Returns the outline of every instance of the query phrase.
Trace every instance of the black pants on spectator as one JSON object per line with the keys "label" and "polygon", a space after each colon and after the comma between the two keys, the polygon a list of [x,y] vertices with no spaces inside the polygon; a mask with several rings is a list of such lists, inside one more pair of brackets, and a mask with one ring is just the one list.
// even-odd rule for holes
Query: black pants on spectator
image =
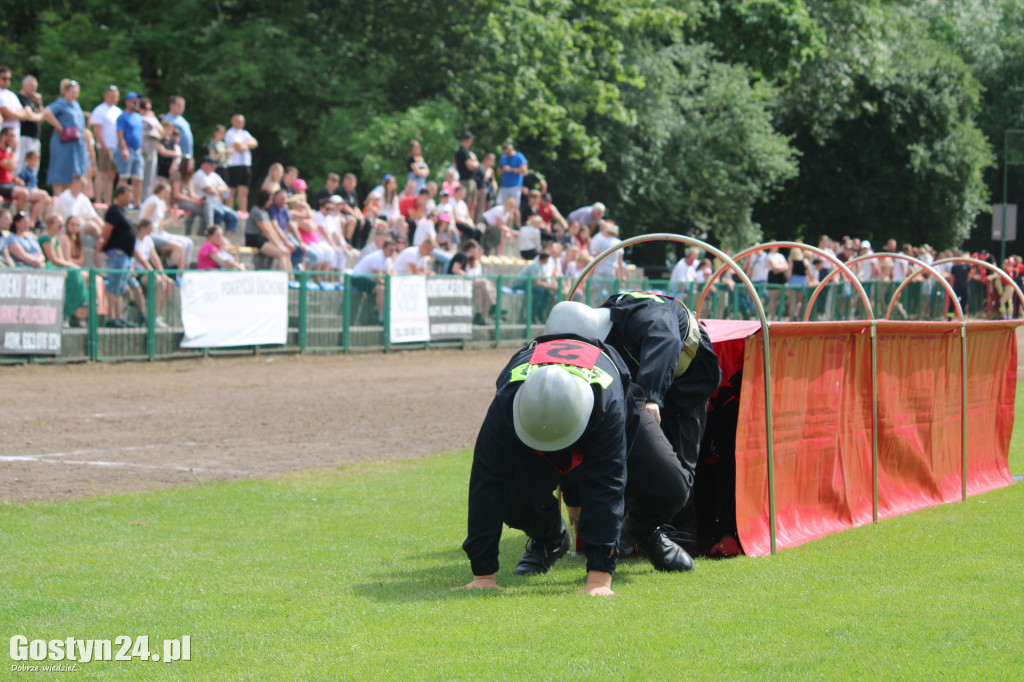
{"label": "black pants on spectator", "polygon": [[470,224],[457,222],[455,226],[461,235],[466,238],[470,238],[475,240],[483,246],[483,237],[484,233],[483,230],[477,228]]}

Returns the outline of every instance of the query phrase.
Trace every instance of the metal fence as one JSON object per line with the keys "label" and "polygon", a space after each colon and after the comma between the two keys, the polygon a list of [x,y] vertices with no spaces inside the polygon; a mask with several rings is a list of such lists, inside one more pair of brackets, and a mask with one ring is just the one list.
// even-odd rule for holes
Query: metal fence
{"label": "metal fence", "polygon": [[[151,286],[152,273],[134,273],[142,306],[125,296],[127,327],[111,327],[98,279],[115,271],[95,269],[85,271],[88,291],[86,314],[79,325],[64,323],[59,356],[0,356],[0,363],[25,362],[139,360],[259,353],[387,351],[397,346],[401,348],[493,346],[526,342],[540,332],[549,309],[571,289],[572,278],[561,278],[554,289],[516,276],[488,276],[495,283],[496,301],[493,310],[484,311],[486,320],[474,320],[472,337],[464,340],[394,345],[388,335],[390,310],[377,311],[374,295],[354,287],[352,275],[296,272],[289,291],[289,331],[285,345],[215,349],[181,349],[183,333],[179,292],[175,286],[165,302],[158,301],[158,286]],[[675,294],[695,306],[704,284],[645,279],[623,280],[588,278],[582,284],[576,299],[597,306],[611,293],[623,289],[638,289]],[[912,282],[901,294],[895,316],[901,319],[946,320],[948,304],[944,290],[932,280]],[[742,287],[731,288],[725,283],[716,283],[704,302],[700,316],[727,319],[756,319],[753,303]],[[770,320],[801,319],[814,287],[788,287],[784,285],[758,285]],[[819,296],[810,320],[863,319],[863,310],[849,282],[838,282]],[[889,281],[863,283],[876,310],[884,310],[897,286]],[[970,282],[969,309],[973,317],[985,312],[986,290],[982,283]],[[142,315],[142,307],[157,314]],[[178,273],[172,270],[166,273],[174,278]],[[167,327],[157,322],[158,315]]]}

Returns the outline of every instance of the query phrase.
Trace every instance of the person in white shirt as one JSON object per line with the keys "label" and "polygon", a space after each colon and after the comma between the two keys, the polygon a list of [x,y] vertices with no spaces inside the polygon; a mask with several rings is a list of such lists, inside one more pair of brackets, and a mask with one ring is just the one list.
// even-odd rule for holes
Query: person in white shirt
{"label": "person in white shirt", "polygon": [[359,251],[353,248],[344,238],[339,207],[345,201],[338,195],[332,195],[322,203],[319,210],[313,214],[313,222],[317,225],[326,244],[331,247],[334,253],[331,267],[340,273],[347,268],[350,257],[358,257]]}
{"label": "person in white shirt", "polygon": [[432,242],[428,240],[420,244],[407,247],[394,259],[394,270],[397,275],[422,274],[432,274],[427,260],[433,250],[433,246]]}
{"label": "person in white shirt", "polygon": [[228,182],[230,190],[229,206],[233,204],[236,194],[238,202],[238,211],[247,211],[248,192],[251,181],[252,151],[258,146],[257,140],[244,128],[245,122],[244,116],[236,113],[231,120],[231,128],[226,132],[225,141],[229,154],[227,166]]}
{"label": "person in white shirt", "polygon": [[193,176],[192,183],[194,194],[205,197],[204,207],[204,227],[214,224],[223,224],[225,231],[229,233],[237,232],[238,215],[234,211],[223,203],[223,198],[229,194],[229,189],[225,182],[216,172],[216,160],[210,157],[205,157],[202,162],[201,167]]}
{"label": "person in white shirt", "polygon": [[[143,273],[154,273],[139,278],[147,286],[157,286],[157,309],[149,312],[155,313],[155,327],[165,330],[168,326],[160,316],[160,312],[166,302],[170,297],[175,287],[174,282],[165,274],[151,234],[153,225],[148,219],[141,219],[138,224],[133,259],[131,266],[132,271]],[[146,318],[145,296],[141,295],[137,284],[130,287],[136,296],[136,302],[142,314],[144,323]]]}
{"label": "person in white shirt", "polygon": [[686,284],[687,283],[700,281],[699,272],[699,249],[692,247],[686,249],[684,258],[679,261],[673,269],[670,279],[673,284],[675,289],[681,293],[685,294]]}
{"label": "person in white shirt", "polygon": [[[360,260],[353,269],[351,281],[355,288],[366,293],[374,292],[378,319],[383,320],[385,285],[385,276],[395,274],[393,263],[393,257],[397,250],[396,243],[385,235],[379,248],[371,252]],[[382,236],[379,232],[375,237]]]}
{"label": "person in white shirt", "polygon": [[117,105],[119,98],[119,91],[117,85],[111,85],[104,91],[104,101],[92,110],[90,120],[96,147],[96,162],[95,191],[97,203],[110,204],[117,170],[114,155],[118,149],[118,140],[116,124],[122,111]]}
{"label": "person in white shirt", "polygon": [[[600,262],[593,270],[594,286],[600,299],[608,298],[618,287],[618,281],[624,274],[624,265],[623,254],[621,249]],[[591,251],[595,256],[621,243],[618,226],[610,221],[601,221],[598,226],[598,233],[591,240]]]}
{"label": "person in white shirt", "polygon": [[184,270],[191,264],[194,247],[193,241],[187,236],[169,233],[166,228],[179,222],[177,208],[173,209],[169,216],[167,202],[170,197],[170,185],[162,180],[155,185],[153,193],[141,204],[139,218],[151,220],[153,225],[152,238],[158,252],[168,255],[168,261],[175,269]]}
{"label": "person in white shirt", "polygon": [[59,194],[53,208],[53,212],[62,216],[66,221],[73,216],[79,218],[81,224],[83,235],[93,239],[99,238],[102,233],[103,220],[98,214],[85,192],[85,177],[79,174],[72,176],[71,183],[68,188]]}

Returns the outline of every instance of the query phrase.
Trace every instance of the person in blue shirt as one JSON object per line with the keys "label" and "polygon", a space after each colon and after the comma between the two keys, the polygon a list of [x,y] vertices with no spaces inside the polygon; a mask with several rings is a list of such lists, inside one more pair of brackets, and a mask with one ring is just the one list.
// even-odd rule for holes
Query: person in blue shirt
{"label": "person in blue shirt", "polygon": [[140,96],[137,92],[128,92],[125,101],[125,108],[118,118],[116,124],[118,143],[118,149],[113,156],[118,170],[118,186],[131,184],[134,207],[140,206],[142,201],[142,187],[143,165],[141,152],[143,121],[139,108]]}
{"label": "person in blue shirt", "polygon": [[527,160],[523,154],[516,151],[511,141],[506,141],[503,146],[503,154],[499,161],[499,170],[501,174],[501,186],[499,192],[499,198],[495,205],[503,205],[506,200],[510,198],[514,199],[518,207],[521,197],[524,177],[528,172]]}
{"label": "person in blue shirt", "polygon": [[25,166],[17,176],[24,182],[24,186],[29,190],[38,188],[38,178],[39,156],[38,152],[30,151],[24,157]]}

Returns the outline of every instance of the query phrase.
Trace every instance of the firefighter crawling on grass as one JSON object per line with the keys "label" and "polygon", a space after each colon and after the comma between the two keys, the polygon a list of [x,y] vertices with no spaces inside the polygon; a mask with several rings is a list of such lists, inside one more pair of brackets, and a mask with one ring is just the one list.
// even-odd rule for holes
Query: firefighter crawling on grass
{"label": "firefighter crawling on grass", "polygon": [[587,581],[582,593],[600,596],[612,596],[611,582],[618,558],[620,531],[624,531],[660,571],[686,571],[694,568],[689,554],[662,534],[658,526],[672,518],[684,505],[690,489],[684,470],[656,421],[645,408],[643,392],[631,384],[630,372],[618,353],[597,339],[569,333],[544,334],[516,353],[498,376],[496,392],[476,441],[469,489],[468,534],[463,546],[468,556],[474,578],[463,589],[497,588],[499,544],[503,523],[524,531],[529,538],[525,553],[514,571],[516,575],[544,574],[569,550],[570,536],[561,515],[559,502],[553,493],[570,471],[575,479],[580,508],[579,533],[586,558]]}

